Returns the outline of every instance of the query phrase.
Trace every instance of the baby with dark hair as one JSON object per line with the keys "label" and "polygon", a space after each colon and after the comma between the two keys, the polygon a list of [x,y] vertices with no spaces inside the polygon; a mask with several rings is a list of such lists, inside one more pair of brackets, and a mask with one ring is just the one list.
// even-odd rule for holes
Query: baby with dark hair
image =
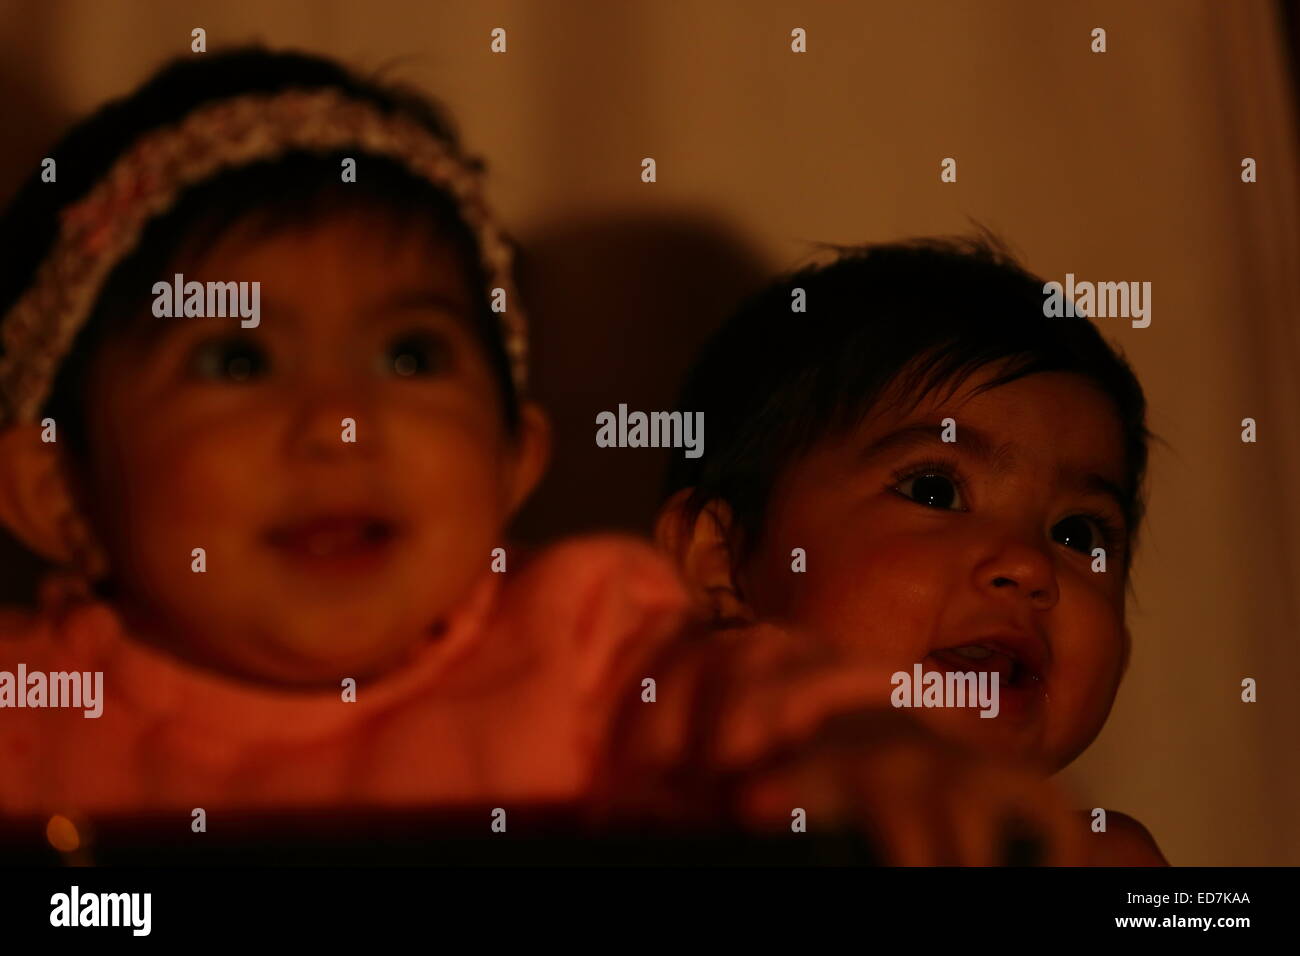
{"label": "baby with dark hair", "polygon": [[[1087,318],[1046,318],[1043,281],[1025,272],[994,240],[925,240],[844,250],[833,262],[787,275],[744,305],[715,336],[689,373],[679,407],[704,413],[711,440],[702,459],[674,458],[657,535],[684,572],[697,603],[721,630],[776,626],[840,651],[871,656],[893,675],[891,702],[932,736],[981,759],[1012,764],[1046,777],[1065,767],[1096,738],[1109,713],[1130,653],[1124,603],[1141,519],[1148,440],[1143,392],[1131,370]],[[1110,813],[1103,832],[1095,814],[1079,824],[1098,862],[1163,863],[1146,829],[1123,814]],[[916,677],[935,688],[967,674],[996,678],[999,706],[983,710],[922,700]],[[905,850],[920,862],[960,856],[981,823],[954,813],[948,838],[932,824]]]}

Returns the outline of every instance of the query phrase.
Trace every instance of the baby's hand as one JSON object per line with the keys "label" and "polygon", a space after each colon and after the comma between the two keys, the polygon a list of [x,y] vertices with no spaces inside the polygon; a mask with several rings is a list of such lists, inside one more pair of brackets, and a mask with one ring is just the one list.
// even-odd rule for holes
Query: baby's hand
{"label": "baby's hand", "polygon": [[874,842],[884,865],[1003,865],[1007,864],[1084,865],[1085,831],[1059,789],[1030,768],[1015,766],[963,750],[938,738],[905,715],[883,710],[831,728],[794,754],[744,776],[733,793],[742,821],[749,827],[768,830],[790,828],[796,807],[805,810],[809,833],[858,828]]}

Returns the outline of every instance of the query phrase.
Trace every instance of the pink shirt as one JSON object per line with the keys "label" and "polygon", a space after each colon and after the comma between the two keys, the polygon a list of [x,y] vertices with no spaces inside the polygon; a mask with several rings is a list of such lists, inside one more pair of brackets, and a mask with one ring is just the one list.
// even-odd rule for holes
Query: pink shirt
{"label": "pink shirt", "polygon": [[[414,651],[407,665],[383,679],[358,683],[355,703],[343,702],[340,690],[302,693],[262,688],[201,670],[129,638],[111,605],[87,600],[71,601],[48,586],[37,615],[0,614],[0,671],[103,671],[102,717],[86,718],[82,709],[0,708],[0,814],[345,805],[388,806],[492,800],[545,801],[579,798],[599,774],[617,712],[632,707],[644,763],[671,762],[687,749],[700,690],[724,671],[730,687],[713,693],[725,703],[710,756],[719,763],[743,763],[778,743],[808,732],[829,712],[888,697],[888,676],[825,666],[805,643],[765,628],[747,636],[684,638],[687,598],[671,566],[647,545],[622,537],[604,536],[567,541],[538,555],[517,572],[485,575],[441,636]],[[657,703],[642,700],[642,680],[657,678]]]}

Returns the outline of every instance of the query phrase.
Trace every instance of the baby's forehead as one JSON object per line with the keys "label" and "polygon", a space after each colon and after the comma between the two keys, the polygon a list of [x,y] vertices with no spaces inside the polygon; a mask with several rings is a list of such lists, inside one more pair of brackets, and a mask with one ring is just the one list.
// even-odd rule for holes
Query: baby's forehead
{"label": "baby's forehead", "polygon": [[1040,372],[997,384],[990,373],[909,393],[894,383],[866,412],[848,439],[863,448],[866,455],[914,449],[930,445],[966,454],[1006,471],[1026,461],[1049,461],[1096,474],[1118,487],[1123,485],[1126,463],[1124,432],[1115,401],[1097,385],[1081,375],[1065,372]]}
{"label": "baby's forehead", "polygon": [[349,260],[349,273],[363,274],[370,267],[384,273],[426,269],[444,263],[458,279],[469,279],[464,252],[445,226],[418,212],[404,213],[373,205],[352,205],[324,211],[316,210],[283,218],[258,209],[234,221],[201,244],[184,248],[176,262],[197,269],[285,260],[301,261],[332,254]]}
{"label": "baby's forehead", "polygon": [[165,277],[178,273],[200,281],[258,281],[263,302],[271,313],[300,310],[317,311],[337,305],[380,312],[406,307],[438,306],[455,314],[472,311],[479,296],[475,276],[460,249],[429,225],[418,221],[389,221],[380,214],[360,211],[301,222],[278,223],[257,217],[236,223],[206,246],[176,257]]}

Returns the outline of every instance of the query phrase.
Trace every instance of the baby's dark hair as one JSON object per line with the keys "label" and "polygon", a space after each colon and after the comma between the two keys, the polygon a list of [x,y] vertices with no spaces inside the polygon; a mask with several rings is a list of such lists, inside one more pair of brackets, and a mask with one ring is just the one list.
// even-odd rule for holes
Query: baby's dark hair
{"label": "baby's dark hair", "polygon": [[[943,387],[955,392],[971,374],[988,367],[997,373],[977,390],[984,391],[1038,372],[1073,372],[1092,382],[1113,400],[1125,447],[1124,506],[1130,557],[1144,510],[1143,489],[1149,442],[1143,389],[1127,363],[1087,318],[1045,318],[1043,281],[1024,270],[996,238],[983,231],[974,238],[927,239],[840,249],[831,264],[803,268],[773,283],[743,305],[712,338],[688,373],[677,407],[704,414],[710,439],[706,453],[697,459],[674,457],[667,476],[665,498],[691,488],[684,502],[687,517],[695,520],[710,502],[725,501],[733,515],[730,544],[733,563],[740,564],[762,541],[765,515],[775,483],[786,468],[816,444],[857,427],[887,396],[907,402],[906,412]],[[807,312],[792,311],[798,289],[802,290]]]}
{"label": "baby's dark hair", "polygon": [[[278,159],[235,167],[187,190],[166,213],[150,221],[133,251],[110,273],[92,311],[61,366],[41,415],[54,417],[72,452],[83,462],[88,446],[84,427],[85,385],[90,362],[105,338],[147,307],[153,286],[179,253],[198,256],[235,222],[247,220],[252,228],[270,231],[281,226],[311,223],[328,214],[373,208],[395,224],[419,223],[452,245],[462,262],[475,298],[472,331],[483,348],[499,385],[506,425],[512,434],[519,424],[519,400],[497,314],[493,313],[476,239],[451,195],[412,173],[396,161],[349,149],[326,153],[293,151]],[[373,105],[384,113],[413,119],[477,169],[482,165],[460,153],[457,134],[439,107],[421,94],[360,77],[333,61],[312,55],[245,47],[171,61],[128,97],[111,102],[71,130],[49,155],[56,160],[57,183],[41,183],[39,169],[33,173],[0,219],[0,254],[7,266],[0,278],[0,315],[5,314],[25,291],[58,236],[60,211],[89,192],[142,133],[177,122],[205,103],[239,95],[330,88]],[[341,183],[341,160],[348,155],[358,160],[357,182]]]}

